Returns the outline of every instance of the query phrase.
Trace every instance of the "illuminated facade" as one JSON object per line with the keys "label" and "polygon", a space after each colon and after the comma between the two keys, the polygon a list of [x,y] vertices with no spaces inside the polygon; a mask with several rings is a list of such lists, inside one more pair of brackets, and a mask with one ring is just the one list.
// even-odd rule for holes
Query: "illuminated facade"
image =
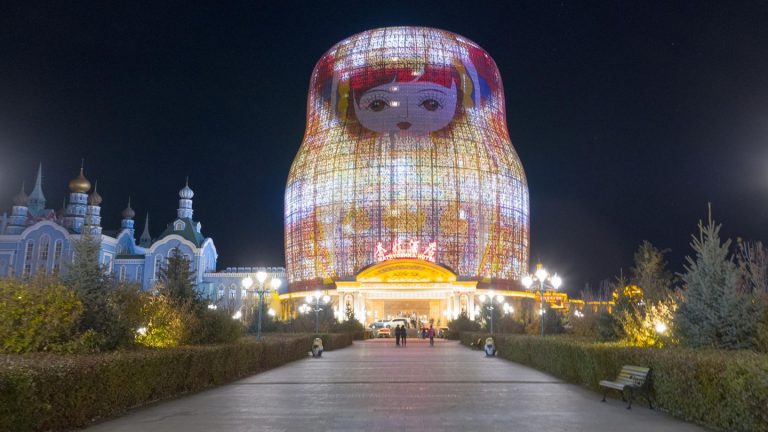
{"label": "illuminated facade", "polygon": [[482,48],[465,38],[446,31],[416,27],[394,27],[363,32],[338,43],[323,55],[313,71],[309,89],[305,137],[288,176],[285,198],[286,269],[291,292],[338,288],[341,295],[342,284],[357,280],[361,271],[388,259],[434,262],[454,275],[454,280],[489,284],[504,289],[519,289],[518,281],[529,268],[529,200],[525,174],[507,133],[502,82],[494,61]]}
{"label": "illuminated facade", "polygon": [[[193,218],[193,191],[187,183],[179,192],[176,216],[159,236],[151,237],[149,229],[149,214],[145,219],[143,232],[137,241],[134,220],[136,215],[129,198],[127,207],[122,211],[120,229],[103,229],[101,223],[101,210],[102,196],[85,176],[82,167],[78,176],[69,182],[69,192],[66,204],[61,210],[46,209],[46,199],[43,193],[42,164],[38,169],[32,193],[28,196],[23,188],[14,198],[11,214],[0,214],[0,279],[9,278],[29,279],[42,274],[66,274],[70,263],[74,261],[74,243],[86,234],[99,243],[98,259],[105,271],[113,274],[117,281],[137,284],[146,290],[151,290],[159,280],[159,274],[173,250],[177,249],[189,259],[195,286],[201,296],[214,304],[234,311],[254,302],[254,293],[245,291],[240,282],[247,276],[255,277],[257,272],[265,271],[269,278],[285,279],[284,269],[280,267],[265,267],[230,268],[216,272],[218,254],[212,238],[203,235],[201,223]],[[287,285],[284,280],[280,292],[287,292]]]}

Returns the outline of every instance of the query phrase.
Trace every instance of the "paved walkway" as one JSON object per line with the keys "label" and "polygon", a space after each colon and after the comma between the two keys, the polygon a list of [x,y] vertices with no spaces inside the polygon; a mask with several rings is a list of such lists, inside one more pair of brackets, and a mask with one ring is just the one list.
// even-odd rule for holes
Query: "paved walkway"
{"label": "paved walkway", "polygon": [[88,428],[92,432],[215,431],[233,432],[248,431],[387,431],[491,431],[498,430],[543,432],[560,431],[704,431],[700,428],[639,405],[628,411],[622,402],[615,399],[602,404],[600,395],[526,367],[497,358],[485,358],[482,352],[470,350],[453,341],[437,341],[433,348],[423,341],[410,339],[407,348],[396,347],[391,339],[355,343],[352,347],[325,353],[321,359],[308,358],[231,384],[135,411],[123,417]]}

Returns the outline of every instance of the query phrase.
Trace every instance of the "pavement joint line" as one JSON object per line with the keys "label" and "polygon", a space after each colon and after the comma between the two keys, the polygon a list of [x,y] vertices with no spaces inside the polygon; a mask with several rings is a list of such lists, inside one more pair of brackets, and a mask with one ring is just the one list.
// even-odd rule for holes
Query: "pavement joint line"
{"label": "pavement joint line", "polygon": [[325,385],[348,384],[558,384],[565,385],[569,384],[561,381],[528,381],[506,380],[461,380],[446,381],[426,380],[410,381],[290,381],[268,382],[256,382],[236,383],[230,384],[239,386],[262,385]]}

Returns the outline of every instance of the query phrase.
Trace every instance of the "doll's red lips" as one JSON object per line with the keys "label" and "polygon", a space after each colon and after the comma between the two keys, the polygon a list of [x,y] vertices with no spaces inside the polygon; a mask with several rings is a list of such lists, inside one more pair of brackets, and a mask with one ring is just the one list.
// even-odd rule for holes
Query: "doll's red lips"
{"label": "doll's red lips", "polygon": [[397,125],[399,129],[404,130],[408,129],[413,125],[409,122],[398,122]]}

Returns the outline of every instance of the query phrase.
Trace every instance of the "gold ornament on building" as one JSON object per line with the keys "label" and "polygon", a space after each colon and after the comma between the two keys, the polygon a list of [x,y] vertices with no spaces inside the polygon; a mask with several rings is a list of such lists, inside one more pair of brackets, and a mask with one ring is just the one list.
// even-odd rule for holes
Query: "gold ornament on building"
{"label": "gold ornament on building", "polygon": [[76,193],[87,193],[91,188],[91,184],[89,180],[84,176],[83,171],[83,167],[81,164],[80,172],[78,176],[70,181],[68,186],[71,192]]}

